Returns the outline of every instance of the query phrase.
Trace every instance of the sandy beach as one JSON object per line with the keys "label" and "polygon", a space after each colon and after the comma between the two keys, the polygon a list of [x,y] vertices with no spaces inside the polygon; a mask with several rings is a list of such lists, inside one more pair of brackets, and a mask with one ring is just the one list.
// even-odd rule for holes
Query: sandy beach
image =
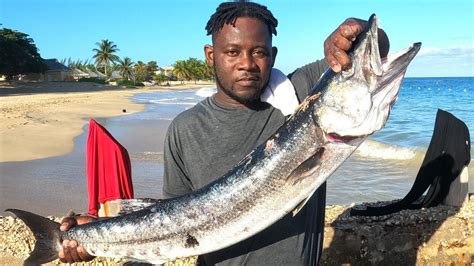
{"label": "sandy beach", "polygon": [[5,83],[0,85],[0,122],[2,126],[0,130],[0,162],[32,160],[65,154],[71,151],[74,145],[73,138],[81,133],[84,126],[90,118],[118,116],[131,114],[143,110],[143,105],[132,102],[130,96],[136,93],[145,92],[151,92],[159,90],[178,89],[208,86],[214,86],[214,84],[188,84],[170,87],[158,87],[129,88],[114,86],[108,86],[89,83],[61,82],[38,82],[36,83],[19,83],[12,85]]}

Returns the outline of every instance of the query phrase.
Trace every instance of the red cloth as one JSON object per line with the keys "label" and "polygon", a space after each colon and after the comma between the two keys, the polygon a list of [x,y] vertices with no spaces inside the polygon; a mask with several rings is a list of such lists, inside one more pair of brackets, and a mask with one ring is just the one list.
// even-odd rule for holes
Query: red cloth
{"label": "red cloth", "polygon": [[87,179],[88,195],[89,199],[88,210],[89,214],[94,215],[98,214],[99,203],[103,203],[106,201],[118,199],[128,199],[133,198],[133,186],[131,176],[131,165],[130,158],[126,149],[117,141],[113,137],[109,132],[94,120],[91,119],[89,125],[89,131],[87,143],[86,159]]}

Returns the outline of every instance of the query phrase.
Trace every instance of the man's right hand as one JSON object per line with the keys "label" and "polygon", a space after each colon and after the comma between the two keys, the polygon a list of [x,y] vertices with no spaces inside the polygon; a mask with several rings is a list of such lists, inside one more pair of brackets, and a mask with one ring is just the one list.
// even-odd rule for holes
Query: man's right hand
{"label": "man's right hand", "polygon": [[[71,240],[65,239],[62,244],[62,251],[59,252],[59,258],[61,262],[65,263],[69,263],[89,261],[95,258],[87,253],[84,247],[80,246],[75,240]],[[89,216],[75,216],[69,217],[64,218],[61,222],[60,231],[66,231],[73,227],[77,225],[88,223],[97,220],[96,218]]]}

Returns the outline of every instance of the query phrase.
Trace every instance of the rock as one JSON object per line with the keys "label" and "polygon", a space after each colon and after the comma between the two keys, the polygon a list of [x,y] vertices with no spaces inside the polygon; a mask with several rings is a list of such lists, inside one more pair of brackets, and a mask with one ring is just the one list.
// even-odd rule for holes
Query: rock
{"label": "rock", "polygon": [[[369,217],[348,217],[349,207],[343,208],[330,206],[326,212],[326,221],[324,247],[321,265],[330,265],[352,264],[401,265],[472,265],[474,257],[474,200],[471,200],[461,208],[446,206],[439,206],[431,208],[425,208],[418,210],[405,210],[389,215]],[[368,206],[378,206],[388,204],[379,202],[364,204]]]}

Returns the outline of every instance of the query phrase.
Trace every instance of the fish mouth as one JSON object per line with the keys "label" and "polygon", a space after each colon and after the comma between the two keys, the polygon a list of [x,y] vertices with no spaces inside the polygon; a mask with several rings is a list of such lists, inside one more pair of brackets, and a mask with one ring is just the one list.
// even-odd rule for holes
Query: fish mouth
{"label": "fish mouth", "polygon": [[381,60],[379,49],[377,18],[374,13],[370,18],[364,30],[358,37],[349,53],[353,63],[350,69],[345,70],[336,75],[336,81],[342,89],[335,89],[327,92],[327,103],[323,111],[318,114],[328,113],[320,117],[320,125],[326,134],[329,141],[338,142],[347,142],[355,138],[365,137],[379,130],[385,125],[393,105],[397,100],[400,87],[409,64],[421,48],[421,43],[415,43],[409,47],[398,52],[389,55]]}
{"label": "fish mouth", "polygon": [[371,93],[376,94],[381,90],[388,86],[389,87],[392,82],[397,81],[400,76],[404,76],[408,66],[421,48],[421,42],[417,42],[406,48],[390,55],[382,59],[379,52],[378,23],[376,15],[372,14],[364,30],[357,39],[351,52],[354,60],[360,62],[356,67],[343,75],[350,75],[363,76],[368,84]]}
{"label": "fish mouth", "polygon": [[377,82],[378,84],[379,90],[389,86],[393,82],[403,77],[406,71],[409,64],[419,51],[421,47],[421,42],[417,42],[408,47],[393,54],[388,55],[387,57],[381,60],[382,65],[383,73]]}
{"label": "fish mouth", "polygon": [[413,45],[389,56],[380,61],[382,70],[379,76],[371,76],[372,81],[367,81],[374,83],[368,87],[373,89],[370,94],[371,102],[370,108],[363,119],[359,119],[359,125],[352,128],[335,132],[328,132],[329,140],[333,139],[337,142],[347,142],[353,139],[370,135],[379,130],[383,127],[388,119],[391,109],[398,98],[399,91],[408,66],[411,61],[420,49],[422,43],[414,43]]}
{"label": "fish mouth", "polygon": [[363,76],[369,85],[369,90],[373,95],[378,93],[388,87],[394,88],[393,83],[398,83],[399,79],[403,79],[408,66],[421,48],[421,42],[417,42],[406,48],[390,55],[382,59],[379,50],[378,27],[378,21],[375,14],[372,14],[369,19],[368,24],[362,35],[354,46],[356,46],[353,52],[354,60],[361,62],[358,67],[362,68],[353,70],[356,75]]}
{"label": "fish mouth", "polygon": [[377,77],[376,89],[372,94],[372,108],[368,113],[365,121],[371,124],[370,129],[367,130],[369,134],[379,130],[383,127],[388,119],[392,107],[398,98],[398,96],[402,82],[409,64],[421,48],[421,43],[418,42],[409,47],[402,50],[387,57],[382,60],[382,65],[383,71],[381,76]]}
{"label": "fish mouth", "polygon": [[347,143],[359,138],[366,137],[364,136],[342,136],[336,133],[325,133],[324,135],[326,139],[330,142],[335,143]]}

